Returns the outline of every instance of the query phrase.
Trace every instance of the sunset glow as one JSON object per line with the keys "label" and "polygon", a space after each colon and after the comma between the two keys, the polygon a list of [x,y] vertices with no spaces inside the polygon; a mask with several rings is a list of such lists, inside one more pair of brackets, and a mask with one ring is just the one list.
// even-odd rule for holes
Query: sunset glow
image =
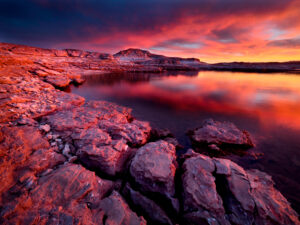
{"label": "sunset glow", "polygon": [[169,107],[175,110],[198,112],[221,113],[226,115],[251,117],[259,120],[259,125],[265,129],[271,128],[273,123],[294,129],[300,129],[300,109],[299,105],[300,97],[300,77],[297,75],[277,74],[272,76],[263,74],[259,75],[241,73],[211,72],[199,72],[197,76],[190,77],[182,75],[169,77],[167,76],[162,79],[153,79],[149,82],[143,82],[136,85],[133,83],[117,83],[112,86],[103,84],[100,89],[97,85],[94,88],[92,84],[98,82],[91,81],[86,91],[91,95],[108,96],[114,96],[121,99],[128,99],[135,98]]}
{"label": "sunset glow", "polygon": [[247,61],[255,62],[300,60],[300,1],[296,0],[251,0],[242,1],[232,0],[192,0],[186,1],[180,0],[174,1],[168,0],[160,1],[156,0],[130,1],[69,1],[31,0],[29,1],[1,1],[0,6],[0,41],[5,42],[17,43],[52,48],[76,48],[102,52],[115,53],[120,50],[132,47],[146,49],[152,52],[170,56],[195,57],[207,62]]}

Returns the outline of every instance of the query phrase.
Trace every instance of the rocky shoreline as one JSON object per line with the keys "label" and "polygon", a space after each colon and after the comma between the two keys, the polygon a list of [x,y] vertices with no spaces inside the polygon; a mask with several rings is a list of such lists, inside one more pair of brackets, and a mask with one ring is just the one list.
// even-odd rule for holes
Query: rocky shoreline
{"label": "rocky shoreline", "polygon": [[[73,82],[79,83],[83,81],[79,74],[88,74],[129,71],[147,71],[156,66],[138,66],[122,54],[122,63],[117,63],[109,55],[70,50],[43,50],[35,48],[2,44],[0,58],[0,100],[1,104],[0,123],[0,183],[0,224],[7,224],[236,224],[300,224],[297,213],[292,209],[289,203],[275,187],[271,177],[259,170],[246,170],[229,160],[211,157],[196,152],[191,149],[181,156],[175,153],[180,147],[175,138],[166,131],[154,131],[148,122],[136,120],[131,114],[131,109],[103,101],[86,101],[82,97],[59,90]],[[194,132],[195,140],[221,148],[223,143],[253,144],[248,135],[230,124],[221,124],[210,121]],[[218,140],[212,138],[218,131],[224,135]]]}

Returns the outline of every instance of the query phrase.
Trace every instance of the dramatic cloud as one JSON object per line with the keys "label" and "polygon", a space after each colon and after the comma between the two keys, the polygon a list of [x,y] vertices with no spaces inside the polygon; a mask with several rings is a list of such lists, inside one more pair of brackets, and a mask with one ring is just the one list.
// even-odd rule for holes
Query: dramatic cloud
{"label": "dramatic cloud", "polygon": [[300,50],[289,48],[290,45],[278,43],[299,38],[300,32],[300,4],[299,0],[203,0],[115,0],[111,1],[93,0],[21,0],[1,0],[0,5],[0,41],[26,44],[43,47],[70,48],[79,48],[113,53],[123,48],[134,47],[148,49],[157,53],[190,57],[197,57],[205,61],[258,61],[273,60],[278,61],[299,59]]}
{"label": "dramatic cloud", "polygon": [[296,38],[294,39],[290,39],[276,40],[272,41],[269,43],[268,44],[269,46],[286,47],[292,47],[290,48],[300,47],[300,38]]}

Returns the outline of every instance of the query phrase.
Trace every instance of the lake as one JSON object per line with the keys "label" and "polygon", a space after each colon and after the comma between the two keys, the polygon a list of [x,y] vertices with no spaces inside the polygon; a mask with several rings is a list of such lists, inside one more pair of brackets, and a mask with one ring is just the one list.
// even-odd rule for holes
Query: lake
{"label": "lake", "polygon": [[138,119],[149,121],[154,128],[168,128],[185,148],[190,148],[190,142],[185,132],[200,125],[204,119],[211,118],[220,121],[231,121],[241,129],[249,131],[255,141],[256,147],[248,151],[254,153],[264,153],[257,159],[250,154],[245,156],[229,155],[225,157],[236,162],[245,168],[255,168],[263,171],[271,175],[276,183],[276,186],[291,203],[296,212],[300,212],[300,157],[300,75],[293,74],[277,73],[268,74],[260,73],[222,72],[205,71],[203,72],[173,72],[162,74],[139,73],[131,74],[107,74],[88,76],[86,82],[80,86],[71,86],[69,91],[82,96],[89,100],[107,100],[133,109],[133,116]]}

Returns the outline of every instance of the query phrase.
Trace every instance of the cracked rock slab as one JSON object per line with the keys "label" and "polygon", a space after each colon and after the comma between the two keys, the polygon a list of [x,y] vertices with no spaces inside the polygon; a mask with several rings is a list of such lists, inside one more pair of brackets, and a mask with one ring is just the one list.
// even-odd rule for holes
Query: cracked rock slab
{"label": "cracked rock slab", "polygon": [[[125,171],[128,160],[134,155],[135,150],[128,146],[139,146],[145,143],[149,139],[151,128],[148,122],[139,121],[131,118],[131,109],[111,103],[103,101],[90,101],[80,107],[77,107],[70,110],[57,112],[44,118],[45,122],[51,126],[52,131],[60,135],[65,143],[76,148],[73,152],[83,164],[88,168],[110,176],[115,176]],[[71,157],[70,152],[67,154]]]}
{"label": "cracked rock slab", "polygon": [[110,181],[104,180],[98,177],[92,172],[85,169],[82,166],[68,163],[68,164],[62,166],[46,175],[41,177],[34,188],[28,192],[23,194],[13,201],[4,206],[2,209],[0,221],[5,224],[30,224],[34,223],[41,224],[75,224],[79,222],[82,224],[97,224],[98,214],[93,209],[98,207],[103,198],[112,187],[113,183]]}
{"label": "cracked rock slab", "polygon": [[212,158],[196,153],[190,151],[188,157],[183,164],[182,184],[183,192],[183,201],[184,217],[188,224],[194,224],[200,221],[210,224],[282,224],[299,224],[298,215],[291,207],[287,200],[274,188],[274,184],[270,176],[257,170],[245,170],[230,160],[217,158]]}

